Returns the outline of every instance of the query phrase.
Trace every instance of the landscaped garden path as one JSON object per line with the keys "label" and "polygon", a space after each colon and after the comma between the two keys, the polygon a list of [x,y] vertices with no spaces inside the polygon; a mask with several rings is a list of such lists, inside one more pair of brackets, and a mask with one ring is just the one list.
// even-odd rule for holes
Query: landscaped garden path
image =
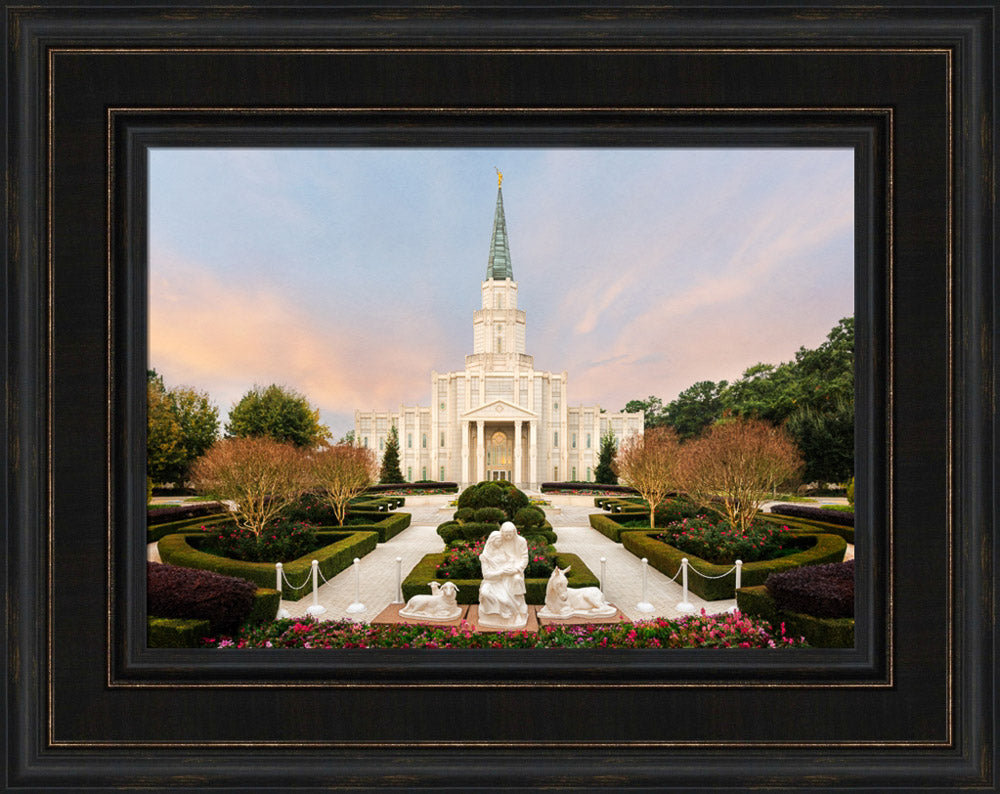
{"label": "landscaped garden path", "polygon": [[[412,514],[411,526],[361,559],[360,566],[360,602],[365,605],[365,611],[351,614],[346,609],[355,599],[355,574],[353,565],[321,586],[317,594],[318,602],[327,609],[319,618],[325,620],[348,618],[369,622],[397,597],[397,557],[402,558],[402,574],[404,578],[425,554],[444,551],[444,544],[436,532],[437,525],[450,518],[455,508],[447,506],[455,495],[420,496],[409,496],[403,510]],[[616,606],[631,620],[641,620],[653,617],[675,617],[681,614],[675,607],[682,599],[682,588],[650,566],[647,571],[647,598],[654,608],[652,613],[641,612],[636,605],[642,601],[642,566],[640,560],[622,547],[590,527],[588,515],[599,511],[595,506],[561,504],[558,495],[546,496],[556,509],[546,509],[547,516],[558,536],[556,546],[559,551],[579,555],[596,576],[600,577],[602,556],[606,559],[607,581],[601,584],[608,601]],[[735,605],[735,600],[705,601],[689,593],[689,601],[698,613],[703,608],[710,613],[722,612]],[[314,601],[311,594],[296,602],[283,601],[281,606],[293,617],[303,616]]]}

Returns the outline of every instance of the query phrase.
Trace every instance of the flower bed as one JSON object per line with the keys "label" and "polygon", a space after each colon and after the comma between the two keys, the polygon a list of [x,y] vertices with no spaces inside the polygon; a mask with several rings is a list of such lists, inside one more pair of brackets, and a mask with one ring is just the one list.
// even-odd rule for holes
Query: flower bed
{"label": "flower bed", "polygon": [[[693,571],[689,573],[689,590],[705,600],[731,599],[735,595],[735,573],[726,574],[733,565],[717,565],[656,539],[659,530],[640,531],[626,531],[621,534],[622,545],[638,557],[648,558],[650,565],[669,577],[673,577],[681,567],[681,560],[686,557]],[[742,566],[742,587],[763,584],[769,574],[803,566],[843,561],[847,543],[837,535],[799,533],[793,540],[806,546],[801,551],[778,559],[748,563]],[[709,580],[703,577],[722,577]]]}
{"label": "flower bed", "polygon": [[[448,557],[448,552],[425,555],[409,573],[402,583],[403,597],[407,601],[414,595],[431,593],[430,582],[436,581],[442,584],[447,581],[453,581],[458,587],[457,602],[461,604],[478,604],[481,577],[464,579],[445,578],[437,575],[438,566]],[[555,552],[554,557],[555,564],[562,568],[572,566],[567,576],[569,587],[599,586],[599,582],[596,577],[577,555]],[[548,575],[541,577],[525,578],[526,600],[529,604],[544,604]]]}
{"label": "flower bed", "polygon": [[703,517],[671,522],[654,538],[717,565],[733,565],[738,558],[745,563],[775,559],[795,552],[788,526],[780,526],[769,522],[753,521],[743,532],[724,521],[711,521]]}
{"label": "flower bed", "polygon": [[315,527],[302,522],[276,521],[267,526],[258,534],[233,522],[228,522],[202,527],[200,550],[226,558],[248,562],[288,562],[311,552],[319,548]]}
{"label": "flower bed", "polygon": [[541,493],[550,493],[584,495],[614,495],[633,494],[637,493],[635,489],[624,485],[578,482],[543,482],[540,487]]}
{"label": "flower bed", "polygon": [[766,621],[739,614],[708,615],[704,611],[699,615],[692,615],[673,620],[658,618],[646,622],[597,625],[545,626],[536,632],[520,631],[474,633],[470,624],[464,622],[456,627],[398,624],[371,625],[347,620],[318,622],[313,619],[287,619],[260,626],[245,627],[236,638],[220,637],[206,638],[204,645],[217,648],[306,648],[313,649],[434,648],[581,648],[630,649],[715,648],[782,648],[805,647],[805,640],[779,629],[776,633]]}
{"label": "flower bed", "polygon": [[[479,558],[486,543],[486,538],[474,541],[456,542],[448,549],[442,562],[437,566],[436,573],[437,577],[453,581],[463,579],[482,579],[482,570]],[[555,552],[549,544],[532,539],[527,541],[529,562],[524,574],[526,578],[548,578],[554,570],[555,562]]]}
{"label": "flower bed", "polygon": [[831,534],[836,534],[844,538],[847,543],[854,544],[855,532],[854,527],[841,524],[831,523],[814,518],[801,516],[787,517],[782,513],[758,513],[758,519],[786,524],[793,531],[821,532]]}
{"label": "flower bed", "polygon": [[419,495],[430,494],[445,494],[458,492],[458,484],[454,482],[441,481],[437,482],[419,483],[378,484],[370,486],[365,494]]}
{"label": "flower bed", "polygon": [[[376,547],[379,533],[372,531],[330,532],[318,531],[317,538],[326,544],[313,552],[284,564],[284,572],[290,583],[296,587],[304,583],[301,589],[284,588],[282,598],[295,601],[312,592],[311,573],[311,559],[317,559],[321,573],[327,579],[347,568],[355,557],[362,557]],[[249,580],[261,587],[274,587],[276,583],[275,565],[271,563],[249,562],[234,560],[200,551],[201,538],[193,534],[177,533],[162,538],[158,544],[158,551],[163,562],[168,564],[212,571]]]}

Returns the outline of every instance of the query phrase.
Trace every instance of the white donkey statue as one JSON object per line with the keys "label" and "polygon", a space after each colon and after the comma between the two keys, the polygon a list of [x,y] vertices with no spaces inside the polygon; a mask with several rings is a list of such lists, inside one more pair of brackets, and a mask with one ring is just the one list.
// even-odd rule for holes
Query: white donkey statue
{"label": "white donkey statue", "polygon": [[617,608],[607,603],[601,589],[594,587],[570,588],[566,574],[572,566],[562,569],[557,566],[547,582],[545,604],[538,612],[538,616],[544,618],[595,617],[610,617],[617,614]]}

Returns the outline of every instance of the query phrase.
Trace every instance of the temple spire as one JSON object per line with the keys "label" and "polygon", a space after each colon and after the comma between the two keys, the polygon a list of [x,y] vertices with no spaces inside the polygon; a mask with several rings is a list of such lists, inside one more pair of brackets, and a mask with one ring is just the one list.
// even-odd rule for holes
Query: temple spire
{"label": "temple spire", "polygon": [[493,279],[513,279],[512,268],[506,228],[502,194],[502,173],[497,170],[498,180],[498,193],[491,239],[489,259],[486,276],[486,280]]}

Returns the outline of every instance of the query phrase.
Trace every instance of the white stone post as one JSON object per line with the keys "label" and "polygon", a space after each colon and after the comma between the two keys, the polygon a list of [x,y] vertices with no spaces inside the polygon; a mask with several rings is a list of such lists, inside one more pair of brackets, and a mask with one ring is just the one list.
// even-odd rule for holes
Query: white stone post
{"label": "white stone post", "polygon": [[307,614],[314,615],[322,614],[326,612],[326,608],[319,604],[318,595],[318,561],[314,559],[311,563],[312,571],[312,588],[313,604],[306,610]]}
{"label": "white stone post", "polygon": [[[530,486],[533,490],[539,488],[539,482],[537,474],[537,458],[538,454],[537,439],[537,420],[529,420],[529,464]],[[533,388],[529,394],[533,394]]]}
{"label": "white stone post", "polygon": [[606,557],[600,557],[601,568],[600,583],[600,588],[603,594],[607,597],[606,586]]}
{"label": "white stone post", "polygon": [[346,611],[351,614],[364,612],[366,608],[364,604],[360,602],[360,559],[355,557],[353,561],[355,576],[355,600],[347,607]]}
{"label": "white stone post", "polygon": [[688,601],[688,560],[686,557],[681,560],[682,566],[682,601],[676,605],[676,609],[681,612],[694,612],[694,606]]}
{"label": "white stone post", "polygon": [[654,609],[653,605],[648,601],[647,592],[647,582],[648,558],[641,558],[642,570],[642,599],[637,605],[638,610],[645,613],[652,613]]}
{"label": "white stone post", "polygon": [[[741,588],[742,568],[743,564],[742,560],[737,559],[735,562],[736,571],[735,574],[735,589],[737,590]],[[735,598],[735,592],[734,595]]]}
{"label": "white stone post", "polygon": [[276,615],[277,620],[290,617],[288,610],[280,606],[283,593],[283,564],[280,562],[276,562],[276,586],[279,596],[279,608]]}
{"label": "white stone post", "polygon": [[393,603],[398,604],[403,603],[401,584],[402,580],[402,557],[396,557],[397,571],[397,580],[396,597]]}

